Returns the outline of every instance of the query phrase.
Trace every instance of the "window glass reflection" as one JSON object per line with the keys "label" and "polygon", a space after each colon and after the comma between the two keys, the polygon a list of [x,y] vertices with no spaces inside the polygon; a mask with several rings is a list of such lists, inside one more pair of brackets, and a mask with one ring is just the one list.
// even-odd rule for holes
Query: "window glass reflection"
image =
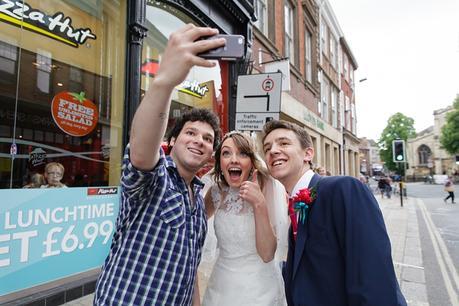
{"label": "window glass reflection", "polygon": [[[20,27],[0,20],[0,188],[34,188],[40,181],[40,174],[44,180],[42,186],[65,187],[118,185],[121,165],[124,109],[126,1],[77,1],[31,0],[26,3],[33,10],[51,16],[59,12],[71,20],[71,37],[66,37],[70,30],[60,33],[61,37],[47,35],[46,29]],[[46,172],[47,164],[51,164],[60,169]],[[83,32],[89,34],[82,40]]]}
{"label": "window glass reflection", "polygon": [[[156,73],[170,34],[189,23],[197,25],[189,16],[171,6],[161,3],[149,3],[146,10],[146,23],[148,30],[148,34],[144,42],[142,58],[142,85],[141,83],[142,95],[149,88],[150,84]],[[207,108],[217,111],[218,105],[222,103],[222,96],[221,89],[222,81],[220,64],[209,70],[209,68],[195,67],[191,70],[184,82],[175,89],[173,93],[168,126],[169,127],[187,110],[194,107]]]}

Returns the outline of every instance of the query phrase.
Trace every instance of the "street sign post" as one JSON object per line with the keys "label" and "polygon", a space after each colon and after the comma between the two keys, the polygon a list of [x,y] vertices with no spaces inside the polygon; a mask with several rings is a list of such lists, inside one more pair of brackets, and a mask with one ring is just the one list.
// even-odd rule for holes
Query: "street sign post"
{"label": "street sign post", "polygon": [[247,75],[240,75],[238,79],[235,126],[237,130],[246,131],[261,131],[265,123],[274,119],[279,119],[281,100],[282,78],[282,73],[271,73]]}
{"label": "street sign post", "polygon": [[405,187],[403,181],[406,174],[406,162],[407,162],[406,158],[405,141],[401,139],[396,139],[392,141],[393,159],[393,161],[397,163],[403,163],[405,168],[404,174],[399,182],[400,198],[401,207],[403,207],[403,196],[405,191],[404,188]]}

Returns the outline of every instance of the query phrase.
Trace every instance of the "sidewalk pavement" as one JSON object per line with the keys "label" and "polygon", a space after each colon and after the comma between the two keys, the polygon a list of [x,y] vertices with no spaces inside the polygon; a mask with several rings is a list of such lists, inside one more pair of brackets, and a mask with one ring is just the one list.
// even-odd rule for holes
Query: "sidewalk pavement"
{"label": "sidewalk pavement", "polygon": [[68,302],[62,305],[71,306],[92,306],[93,304],[94,294],[89,294],[78,299]]}
{"label": "sidewalk pavement", "polygon": [[[415,199],[409,197],[403,199],[403,207],[400,206],[400,196],[394,196],[390,199],[384,198],[382,200],[380,195],[375,195],[381,208],[392,247],[392,254],[395,270],[400,286],[409,306],[429,306],[426,285],[421,248],[418,223],[415,205]],[[68,306],[92,306],[93,294],[91,294],[64,304]],[[205,289],[205,285],[201,280],[208,279],[210,271],[201,271],[205,275],[200,275],[200,285],[201,297]]]}
{"label": "sidewalk pavement", "polygon": [[382,200],[380,195],[375,195],[380,205],[384,218],[389,237],[390,237],[392,248],[392,254],[395,270],[400,286],[409,306],[429,306],[427,292],[419,233],[418,221],[416,213],[415,199],[410,197],[403,199],[403,207],[400,206],[400,196],[394,196],[390,199],[384,198]]}

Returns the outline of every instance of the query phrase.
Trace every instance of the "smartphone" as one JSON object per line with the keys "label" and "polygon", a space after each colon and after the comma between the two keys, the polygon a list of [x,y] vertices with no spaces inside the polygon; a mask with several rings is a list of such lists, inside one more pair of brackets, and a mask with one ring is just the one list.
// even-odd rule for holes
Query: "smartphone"
{"label": "smartphone", "polygon": [[203,38],[204,39],[212,39],[225,38],[226,42],[225,46],[214,49],[209,50],[205,52],[198,54],[201,57],[207,59],[212,59],[225,60],[229,61],[243,58],[244,54],[245,40],[244,36],[240,35],[231,35],[219,34],[214,36]]}

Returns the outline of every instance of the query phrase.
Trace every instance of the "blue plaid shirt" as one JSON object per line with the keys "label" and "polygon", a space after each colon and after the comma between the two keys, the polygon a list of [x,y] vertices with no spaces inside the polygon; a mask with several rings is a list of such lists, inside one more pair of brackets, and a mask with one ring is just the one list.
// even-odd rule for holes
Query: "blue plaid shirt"
{"label": "blue plaid shirt", "polygon": [[191,205],[186,184],[180,176],[172,159],[161,150],[159,162],[151,172],[145,172],[134,168],[129,159],[129,144],[125,152],[121,182],[122,188],[120,212],[117,221],[117,228],[114,234],[110,251],[98,280],[95,294],[94,305],[191,305],[196,274],[207,229],[203,200],[200,194],[203,184],[197,177],[192,180],[195,197],[194,206]]}

